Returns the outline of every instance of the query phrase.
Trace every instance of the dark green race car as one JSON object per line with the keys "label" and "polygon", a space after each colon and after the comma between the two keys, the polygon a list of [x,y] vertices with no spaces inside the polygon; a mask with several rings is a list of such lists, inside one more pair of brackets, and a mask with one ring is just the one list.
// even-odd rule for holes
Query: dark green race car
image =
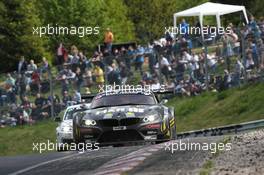
{"label": "dark green race car", "polygon": [[93,142],[113,144],[118,143],[123,143],[143,141],[160,142],[170,140],[176,138],[176,123],[174,113],[174,109],[169,107],[164,106],[165,100],[158,103],[157,99],[153,93],[146,94],[143,92],[139,93],[100,93],[95,96],[92,101],[89,109],[76,115],[73,120],[73,135],[75,143],[86,142]]}

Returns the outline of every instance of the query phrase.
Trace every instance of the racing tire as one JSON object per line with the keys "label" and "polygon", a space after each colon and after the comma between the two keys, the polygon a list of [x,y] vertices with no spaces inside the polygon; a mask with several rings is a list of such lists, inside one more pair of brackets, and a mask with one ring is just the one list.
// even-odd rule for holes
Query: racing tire
{"label": "racing tire", "polygon": [[77,118],[74,118],[73,121],[73,139],[74,143],[78,144],[78,143],[82,142],[81,141],[80,137],[78,133],[79,131],[78,126],[76,122]]}
{"label": "racing tire", "polygon": [[169,122],[170,132],[170,140],[175,140],[177,138],[176,123],[175,112],[176,111],[172,110],[173,120],[174,118],[174,123],[172,127],[171,128],[170,124]]}
{"label": "racing tire", "polygon": [[175,123],[173,127],[170,127],[170,140],[175,140],[177,137],[176,130],[176,126]]}

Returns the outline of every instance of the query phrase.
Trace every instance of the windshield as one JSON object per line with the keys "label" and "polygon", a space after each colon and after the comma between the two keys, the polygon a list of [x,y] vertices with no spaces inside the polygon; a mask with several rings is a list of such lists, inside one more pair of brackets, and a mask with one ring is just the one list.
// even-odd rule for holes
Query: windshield
{"label": "windshield", "polygon": [[113,106],[133,105],[153,105],[158,103],[153,95],[135,94],[123,94],[121,95],[100,95],[95,97],[92,102],[91,107],[92,108],[108,107]]}
{"label": "windshield", "polygon": [[71,108],[67,110],[65,115],[64,120],[68,120],[73,119],[75,113],[87,110],[85,109],[75,108]]}

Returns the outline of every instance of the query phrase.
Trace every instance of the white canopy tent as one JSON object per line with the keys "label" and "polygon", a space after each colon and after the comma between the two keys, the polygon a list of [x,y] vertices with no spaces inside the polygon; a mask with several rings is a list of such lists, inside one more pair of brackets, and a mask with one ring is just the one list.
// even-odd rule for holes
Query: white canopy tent
{"label": "white canopy tent", "polygon": [[[244,6],[232,5],[223,4],[217,3],[207,2],[205,3],[200,5],[180,12],[174,14],[174,27],[177,27],[177,17],[189,16],[195,16],[199,17],[199,21],[202,29],[203,25],[203,16],[216,16],[217,26],[217,27],[221,27],[221,23],[220,16],[227,14],[233,13],[235,12],[242,11],[244,15],[247,24],[248,22],[248,20],[245,8]],[[202,33],[202,38],[203,36],[203,31]]]}

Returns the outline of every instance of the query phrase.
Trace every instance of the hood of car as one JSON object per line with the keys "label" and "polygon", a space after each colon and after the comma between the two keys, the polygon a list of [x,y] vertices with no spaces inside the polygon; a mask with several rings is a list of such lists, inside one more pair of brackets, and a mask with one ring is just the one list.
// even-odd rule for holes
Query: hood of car
{"label": "hood of car", "polygon": [[162,114],[162,107],[158,105],[126,105],[128,106],[123,106],[107,107],[92,109],[85,112],[86,113],[83,118],[84,119],[92,119],[96,120],[101,119],[109,119],[130,118],[137,117],[142,118],[147,115],[156,114]]}
{"label": "hood of car", "polygon": [[71,119],[67,119],[69,120],[63,120],[60,125],[61,126],[72,126],[73,124],[73,120]]}

